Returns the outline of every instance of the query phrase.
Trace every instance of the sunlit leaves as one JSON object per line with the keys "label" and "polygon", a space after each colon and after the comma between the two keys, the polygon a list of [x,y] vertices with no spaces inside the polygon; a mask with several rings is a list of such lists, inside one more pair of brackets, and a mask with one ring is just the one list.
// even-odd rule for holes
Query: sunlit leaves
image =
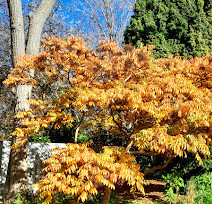
{"label": "sunlit leaves", "polygon": [[[99,186],[105,186],[114,189],[117,182],[123,181],[143,192],[143,176],[139,171],[139,166],[135,163],[135,158],[127,153],[125,149],[132,142],[141,154],[148,155],[160,155],[167,160],[176,156],[184,156],[189,152],[196,156],[197,160],[202,164],[202,158],[210,155],[209,147],[212,143],[212,106],[211,75],[212,71],[211,56],[206,56],[202,58],[196,58],[189,60],[183,60],[178,57],[163,59],[154,59],[150,51],[151,47],[147,46],[134,49],[130,46],[125,46],[124,52],[115,43],[108,41],[100,43],[96,53],[88,48],[80,39],[72,37],[65,41],[54,38],[48,38],[43,42],[42,52],[34,56],[22,58],[5,83],[9,85],[24,83],[33,84],[35,88],[42,81],[47,88],[54,84],[60,84],[62,89],[55,99],[50,100],[40,97],[29,101],[31,108],[28,112],[21,112],[15,117],[22,120],[20,126],[12,134],[23,139],[18,143],[14,144],[15,148],[27,141],[30,134],[35,135],[45,128],[59,128],[63,125],[71,127],[81,119],[73,117],[73,112],[77,112],[84,117],[86,122],[82,124],[81,128],[91,128],[96,130],[96,124],[100,124],[114,136],[122,136],[123,148],[113,147],[105,147],[103,153],[97,154],[85,145],[68,145],[67,149],[60,150],[46,161],[49,165],[44,170],[50,173],[39,182],[41,197],[47,197],[47,203],[55,192],[62,192],[69,195],[77,195],[83,203],[90,196],[97,194]],[[34,80],[30,78],[29,68],[34,69],[37,74]]]}
{"label": "sunlit leaves", "polygon": [[105,147],[103,153],[95,153],[92,149],[88,147],[88,144],[67,144],[67,149],[60,149],[50,158],[45,161],[45,163],[50,164],[43,170],[49,172],[45,177],[40,180],[37,184],[39,187],[38,193],[40,193],[40,196],[48,193],[48,196],[52,197],[56,192],[61,192],[67,195],[77,195],[79,200],[83,202],[93,195],[97,194],[100,187],[103,186],[115,189],[115,184],[121,181],[123,182],[126,181],[131,186],[136,188],[144,194],[143,185],[146,183],[143,178],[143,174],[139,172],[139,165],[137,165],[134,157],[128,154],[125,150],[121,150],[117,147]]}

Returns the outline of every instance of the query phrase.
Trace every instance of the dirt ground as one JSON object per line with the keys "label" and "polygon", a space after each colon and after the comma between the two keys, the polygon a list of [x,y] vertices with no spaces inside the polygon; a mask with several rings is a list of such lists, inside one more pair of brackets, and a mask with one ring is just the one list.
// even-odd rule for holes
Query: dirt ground
{"label": "dirt ground", "polygon": [[[133,194],[129,194],[129,190],[128,192],[126,191],[120,194],[119,193],[118,200],[120,196],[120,198],[124,198],[125,200],[132,201],[137,200],[137,203],[146,204],[153,204],[154,202],[165,203],[169,203],[167,199],[164,194],[164,193],[166,182],[153,180],[147,180],[149,184],[150,185],[145,186],[145,195],[144,197],[141,193],[137,192]],[[181,199],[183,200],[183,195]]]}
{"label": "dirt ground", "polygon": [[166,183],[161,181],[151,180],[147,180],[149,184],[150,185],[145,186],[145,195],[144,197],[141,193],[137,192],[133,194],[129,194],[129,191],[125,193],[125,192],[121,195],[119,196],[123,196],[126,200],[131,201],[136,200],[140,202],[140,203],[151,204],[156,201],[162,203],[167,202],[167,199],[166,199],[164,194],[162,193],[164,192]]}

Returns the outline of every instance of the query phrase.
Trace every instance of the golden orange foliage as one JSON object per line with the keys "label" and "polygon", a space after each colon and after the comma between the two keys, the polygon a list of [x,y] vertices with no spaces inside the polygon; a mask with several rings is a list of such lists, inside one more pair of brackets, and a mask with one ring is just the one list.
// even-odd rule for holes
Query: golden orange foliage
{"label": "golden orange foliage", "polygon": [[[49,37],[44,41],[41,53],[30,57],[22,57],[17,66],[5,82],[7,85],[30,84],[36,88],[42,79],[49,85],[59,81],[63,85],[64,89],[57,101],[36,99],[30,101],[31,107],[30,111],[20,113],[16,117],[22,120],[22,126],[16,129],[13,134],[23,139],[13,146],[17,147],[27,141],[29,134],[35,134],[53,124],[55,129],[63,125],[71,125],[76,120],[70,112],[72,107],[87,118],[86,127],[94,128],[96,123],[101,123],[105,129],[114,134],[123,134],[123,147],[127,142],[126,150],[131,154],[130,149],[132,145],[138,148],[139,153],[146,155],[161,155],[166,160],[175,156],[185,156],[188,152],[195,155],[197,160],[202,163],[202,158],[210,155],[209,147],[212,143],[212,56],[206,56],[202,58],[195,58],[188,61],[178,58],[154,59],[150,51],[153,47],[147,46],[135,49],[127,45],[122,51],[116,43],[108,41],[99,43],[97,52],[87,48],[85,43],[79,38],[71,37],[65,41]],[[102,154],[97,154],[85,145],[69,144],[67,149],[61,150],[48,160],[50,164],[46,170],[51,172],[44,179],[39,182],[41,192],[43,196],[50,196],[47,200],[57,191],[81,195],[80,199],[84,201],[89,195],[97,193],[96,187],[101,183],[113,189],[117,177],[121,179],[117,169],[121,162],[116,160],[114,154],[109,154],[107,150]],[[128,177],[123,176],[123,180],[127,180],[130,184],[138,185],[138,180],[131,179],[131,175],[138,173],[138,169],[130,172],[131,166],[123,162],[125,175],[129,171]],[[42,78],[30,78],[29,69],[33,69],[38,73],[42,73]],[[114,175],[114,179],[108,178],[109,172]],[[100,179],[94,182],[92,179],[98,175]],[[95,168],[99,169],[97,173],[93,173]],[[83,150],[89,156],[83,156]],[[72,156],[73,150],[78,153]],[[139,179],[143,181],[141,174]],[[80,165],[76,162],[81,161]],[[114,167],[110,167],[113,163]]]}
{"label": "golden orange foliage", "polygon": [[92,149],[88,147],[88,144],[73,144],[69,143],[65,149],[60,149],[49,159],[44,162],[50,164],[43,170],[49,173],[36,184],[39,188],[38,192],[41,198],[47,197],[44,203],[50,202],[54,194],[60,192],[69,195],[78,196],[78,200],[83,202],[91,196],[97,194],[100,187],[105,186],[115,190],[115,184],[126,181],[133,189],[137,189],[143,193],[144,193],[143,185],[145,182],[143,178],[143,174],[139,172],[140,166],[136,162],[135,158],[127,153],[126,150],[115,147],[105,147],[104,152],[98,154]]}

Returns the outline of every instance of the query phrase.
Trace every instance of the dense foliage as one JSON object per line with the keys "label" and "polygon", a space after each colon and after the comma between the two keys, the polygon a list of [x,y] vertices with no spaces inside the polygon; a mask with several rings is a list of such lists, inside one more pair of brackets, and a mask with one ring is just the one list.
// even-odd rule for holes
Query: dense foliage
{"label": "dense foliage", "polygon": [[[183,179],[178,175],[180,174],[168,174],[164,179],[167,183],[165,188],[166,188],[165,192],[164,192],[168,199],[170,204],[171,203],[195,203],[193,204],[199,203],[210,204],[212,201],[212,193],[211,189],[212,181],[212,175],[211,171],[206,173],[198,176],[193,177],[185,184]],[[185,195],[184,196],[183,202],[180,198],[179,190],[183,187],[187,190]]]}
{"label": "dense foliage", "polygon": [[141,42],[147,45],[152,43],[155,47],[154,53],[156,58],[163,57],[167,57],[171,55],[178,56],[182,56],[185,58],[191,58],[196,56],[201,57],[212,52],[212,23],[211,18],[212,8],[211,1],[193,0],[137,0],[134,9],[134,14],[131,18],[130,24],[125,31],[125,44],[131,43],[136,46],[139,46]]}
{"label": "dense foliage", "polygon": [[144,181],[143,174],[138,170],[140,169],[139,165],[135,163],[135,158],[129,155],[125,150],[121,150],[117,147],[105,147],[104,152],[100,154],[96,154],[93,149],[89,148],[87,144],[71,144],[71,143],[67,145],[67,149],[62,149],[58,151],[50,158],[44,162],[49,164],[44,170],[48,173],[45,178],[41,179],[37,184],[40,188],[38,192],[41,198],[47,197],[46,202],[51,201],[54,194],[60,192],[66,195],[79,195],[78,200],[81,200],[83,202],[89,197],[93,195],[97,195],[98,191],[97,190],[102,186],[107,186],[112,189],[115,189],[115,184],[119,183],[123,183],[127,181],[129,185],[133,187],[132,191],[136,189],[144,193],[143,184],[145,183]]}
{"label": "dense foliage", "polygon": [[[46,204],[51,201],[53,193],[62,192],[69,195],[76,195],[83,201],[96,194],[100,185],[113,190],[116,185],[120,185],[125,182],[143,192],[144,176],[155,170],[165,168],[175,156],[185,157],[191,152],[202,165],[203,159],[210,156],[210,146],[212,142],[212,56],[184,60],[177,57],[173,58],[155,59],[151,52],[151,45],[135,49],[131,46],[125,46],[124,51],[116,44],[108,41],[99,43],[98,54],[89,48],[78,38],[72,37],[65,41],[55,38],[47,38],[44,42],[41,53],[30,57],[21,57],[20,61],[9,76],[5,83],[9,85],[16,85],[21,83],[30,84],[36,89],[41,81],[50,87],[60,84],[62,88],[54,100],[47,100],[45,92],[30,100],[31,108],[28,112],[22,112],[15,116],[22,120],[22,124],[12,134],[22,139],[12,147],[16,148],[28,141],[29,135],[39,134],[45,129],[51,127],[57,129],[64,125],[71,127],[75,124],[76,128],[74,141],[77,143],[79,129],[96,129],[99,124],[113,136],[122,135],[122,145],[118,147],[105,147],[103,152],[97,153],[85,144],[69,144],[66,149],[58,150],[51,158],[46,161],[49,165],[45,170],[49,173],[38,183],[41,196],[47,196]],[[164,160],[164,165],[156,166],[140,174],[139,167],[135,162],[134,154],[140,154],[149,156],[160,157]],[[34,69],[37,74],[31,79],[29,69]]]}

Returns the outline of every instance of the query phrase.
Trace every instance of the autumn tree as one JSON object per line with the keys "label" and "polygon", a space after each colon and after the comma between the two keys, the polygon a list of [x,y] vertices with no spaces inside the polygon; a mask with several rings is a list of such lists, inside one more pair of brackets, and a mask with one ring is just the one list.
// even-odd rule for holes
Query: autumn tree
{"label": "autumn tree", "polygon": [[181,56],[188,59],[196,56],[201,57],[212,52],[212,40],[211,36],[212,31],[211,16],[212,9],[211,5],[211,1],[193,0],[182,0],[178,1],[168,0],[137,0],[134,9],[134,14],[131,18],[129,25],[125,31],[124,38],[126,44],[131,43],[136,46],[143,42],[146,45],[151,44],[155,46],[155,50],[153,52],[157,58],[162,57],[166,57],[171,54],[175,56]]}
{"label": "autumn tree", "polygon": [[[94,50],[88,49],[81,39],[72,37],[65,40],[53,38],[47,38],[44,42],[42,49],[43,51],[36,55],[28,57],[23,56],[5,82],[8,85],[24,83],[36,88],[40,81],[40,77],[31,78],[29,70],[32,69],[36,72],[42,73],[49,85],[57,81],[63,84],[64,88],[59,98],[53,101],[49,100],[35,99],[30,100],[31,108],[27,111],[21,112],[15,117],[22,120],[22,124],[12,133],[20,139],[12,147],[16,149],[27,142],[30,134],[36,135],[44,129],[49,127],[60,128],[62,124],[71,127],[77,120],[77,126],[75,134],[75,144],[67,144],[67,148],[56,150],[52,157],[45,161],[49,165],[43,170],[47,171],[46,176],[38,182],[40,198],[46,198],[45,203],[49,203],[57,192],[72,196],[83,202],[99,192],[102,187],[106,188],[102,203],[109,203],[111,191],[115,189],[117,185],[121,185],[125,182],[134,190],[138,190],[144,193],[142,186],[146,184],[144,177],[149,173],[166,167],[175,156],[185,157],[190,152],[202,165],[204,158],[211,156],[209,148],[212,143],[212,83],[212,56],[207,56],[190,60],[184,60],[177,57],[173,58],[155,59],[151,52],[152,46],[146,46],[135,49],[131,46],[125,46],[124,51],[119,48],[118,44],[108,41],[100,42],[96,54]],[[78,134],[81,129],[91,128],[95,129],[99,123],[114,136],[122,134],[122,146],[105,146],[100,154],[95,152],[86,144],[78,144]],[[134,155],[139,154],[147,156],[160,157],[164,160],[163,164],[141,172]],[[78,111],[80,115],[78,120],[71,114],[70,110]]]}

